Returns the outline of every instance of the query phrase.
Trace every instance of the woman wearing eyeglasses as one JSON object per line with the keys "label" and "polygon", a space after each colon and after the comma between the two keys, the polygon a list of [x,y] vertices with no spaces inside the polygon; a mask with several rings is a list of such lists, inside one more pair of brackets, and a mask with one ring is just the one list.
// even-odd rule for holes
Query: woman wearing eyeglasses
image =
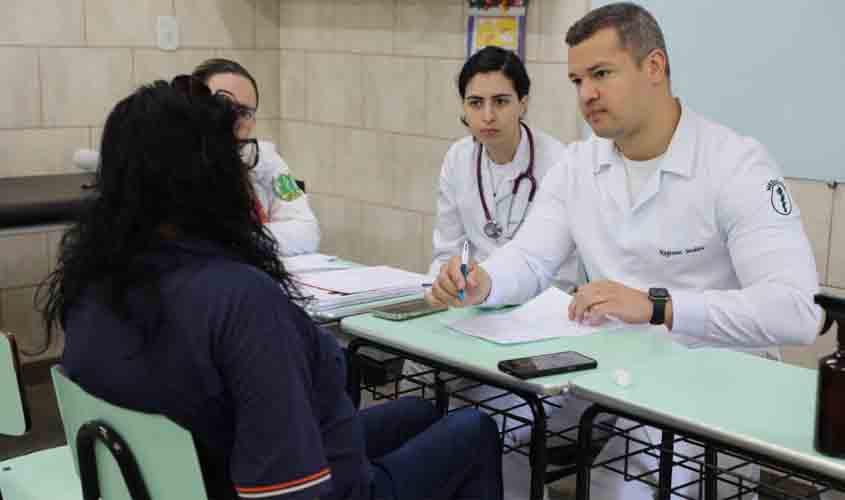
{"label": "woman wearing eyeglasses", "polygon": [[[252,139],[255,149],[245,148],[248,156],[245,160],[256,164],[250,175],[254,193],[256,214],[266,225],[278,242],[281,254],[285,256],[316,252],[319,246],[320,232],[317,219],[309,205],[307,196],[296,183],[288,166],[277,152],[273,143]],[[206,60],[194,69],[192,76],[206,84],[212,93],[226,96],[234,102],[239,116],[235,133],[240,140],[248,141],[256,124],[255,116],[259,102],[258,85],[252,75],[240,64],[232,60],[217,58]]]}

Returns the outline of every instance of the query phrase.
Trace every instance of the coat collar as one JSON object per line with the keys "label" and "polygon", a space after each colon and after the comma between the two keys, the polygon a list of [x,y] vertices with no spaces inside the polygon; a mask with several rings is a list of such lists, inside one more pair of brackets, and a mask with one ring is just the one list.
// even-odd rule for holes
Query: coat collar
{"label": "coat collar", "polygon": [[[520,141],[513,159],[510,163],[505,165],[495,164],[488,155],[488,149],[484,148],[482,161],[483,165],[490,165],[495,169],[505,168],[511,171],[506,178],[508,182],[512,181],[529,166],[530,154],[530,147],[526,132],[523,127],[520,127]],[[535,133],[534,139],[535,155],[535,170],[536,168],[536,160],[537,138]],[[475,162],[475,156],[472,161]]]}
{"label": "coat collar", "polygon": [[[659,168],[663,172],[670,172],[685,177],[691,177],[696,147],[698,117],[692,110],[682,104],[680,120]],[[613,141],[595,136],[597,151],[597,161],[593,167],[594,174],[598,174],[603,169],[612,166],[623,167],[623,160]]]}

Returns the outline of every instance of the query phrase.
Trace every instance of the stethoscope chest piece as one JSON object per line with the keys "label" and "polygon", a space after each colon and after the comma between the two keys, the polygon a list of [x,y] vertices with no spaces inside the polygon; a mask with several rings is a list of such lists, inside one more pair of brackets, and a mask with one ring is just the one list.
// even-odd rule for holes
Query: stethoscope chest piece
{"label": "stethoscope chest piece", "polygon": [[484,226],[483,230],[486,236],[492,239],[497,240],[502,236],[503,230],[502,226],[497,222],[493,220],[489,220]]}
{"label": "stethoscope chest piece", "polygon": [[[514,180],[506,222],[509,231],[508,238],[513,238],[514,234],[518,231],[525,219],[528,207],[533,200],[536,191],[537,183],[533,175],[534,157],[534,147],[533,136],[529,128],[523,123],[519,123],[526,130],[529,146],[529,160],[528,167]],[[483,145],[479,145],[476,160],[476,174],[479,196],[486,222],[483,228],[484,234],[495,241],[502,237],[505,232],[503,226],[494,219],[487,205],[484,194],[484,188],[482,183],[481,164]],[[530,187],[527,203],[519,222],[514,230],[510,230],[513,205],[522,180],[528,180]],[[493,197],[495,201],[495,191]]]}

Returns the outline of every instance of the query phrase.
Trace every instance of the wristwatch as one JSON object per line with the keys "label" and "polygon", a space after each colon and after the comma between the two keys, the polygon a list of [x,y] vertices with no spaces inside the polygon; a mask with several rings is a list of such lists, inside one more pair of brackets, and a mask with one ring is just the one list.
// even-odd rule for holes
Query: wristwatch
{"label": "wristwatch", "polygon": [[648,298],[653,302],[653,309],[652,316],[650,320],[650,324],[657,325],[662,325],[665,321],[665,316],[666,304],[671,298],[669,293],[666,288],[650,288],[648,291]]}

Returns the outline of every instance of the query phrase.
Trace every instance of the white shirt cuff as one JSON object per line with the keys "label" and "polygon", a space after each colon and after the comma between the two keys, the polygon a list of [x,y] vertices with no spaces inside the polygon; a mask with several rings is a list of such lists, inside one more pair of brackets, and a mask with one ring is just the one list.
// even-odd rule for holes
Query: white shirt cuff
{"label": "white shirt cuff", "polygon": [[705,292],[695,291],[670,291],[673,316],[672,332],[701,338],[708,336],[708,310]]}
{"label": "white shirt cuff", "polygon": [[505,276],[504,275],[494,261],[488,260],[479,265],[486,270],[491,280],[491,289],[486,300],[479,305],[483,307],[496,307],[502,305],[502,290],[505,288],[502,283],[497,283],[497,277]]}

